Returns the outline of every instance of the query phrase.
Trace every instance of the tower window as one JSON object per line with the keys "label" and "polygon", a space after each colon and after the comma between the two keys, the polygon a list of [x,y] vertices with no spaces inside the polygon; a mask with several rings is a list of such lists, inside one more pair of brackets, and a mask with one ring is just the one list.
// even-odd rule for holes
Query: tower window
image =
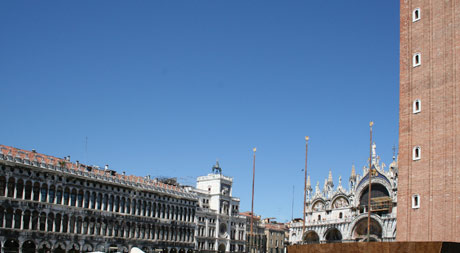
{"label": "tower window", "polygon": [[343,215],[341,211],[339,214],[339,218],[342,219],[343,217]]}
{"label": "tower window", "polygon": [[412,22],[415,22],[420,20],[420,8],[415,8],[413,12],[412,10]]}
{"label": "tower window", "polygon": [[413,22],[415,22],[419,20],[420,20],[420,8],[417,8],[413,10],[413,13],[412,18]]}
{"label": "tower window", "polygon": [[413,113],[416,114],[414,113],[419,113],[421,110],[421,101],[419,99],[415,99],[417,100],[414,100],[413,105]]}
{"label": "tower window", "polygon": [[321,221],[321,215],[318,215],[318,221]]}
{"label": "tower window", "polygon": [[415,53],[413,56],[413,67],[417,67],[417,66],[421,65],[421,54],[419,53]]}
{"label": "tower window", "polygon": [[414,194],[413,196],[412,194],[412,207],[413,209],[417,209],[420,208],[420,196],[418,194]]}
{"label": "tower window", "polygon": [[413,148],[413,158],[414,162],[416,160],[420,160],[421,158],[421,148],[418,146],[417,146]]}

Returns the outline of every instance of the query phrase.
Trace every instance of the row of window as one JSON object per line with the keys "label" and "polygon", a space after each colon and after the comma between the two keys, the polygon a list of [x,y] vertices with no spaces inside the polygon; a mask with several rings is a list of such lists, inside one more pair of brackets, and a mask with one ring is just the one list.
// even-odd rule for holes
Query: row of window
{"label": "row of window", "polygon": [[0,206],[0,228],[9,228],[50,232],[89,235],[139,239],[150,240],[166,240],[182,242],[193,242],[194,238],[193,233],[193,229],[189,228],[185,228],[162,226],[156,226],[152,224],[147,224],[131,222],[122,223],[105,219],[90,217],[83,218],[59,213],[55,214],[51,212],[49,213],[33,211],[17,209],[7,208]]}
{"label": "row of window", "polygon": [[45,183],[41,184],[38,182],[33,183],[29,180],[25,182],[21,179],[16,180],[14,177],[6,178],[0,175],[0,196],[51,203],[54,204],[78,207],[83,208],[94,209],[104,211],[159,218],[177,220],[177,221],[194,222],[195,210],[189,208],[145,201],[121,197],[112,195],[80,190],[67,187],[63,188],[59,186],[57,188],[53,185],[49,186]]}
{"label": "row of window", "polygon": [[[419,99],[415,99],[413,103],[413,113],[415,114],[421,112],[421,102]],[[412,17],[412,21],[415,22],[420,20],[421,18],[421,12],[420,8],[417,8],[413,10]],[[421,54],[416,52],[413,56],[413,67],[416,67],[421,65]],[[416,209],[420,207],[419,195],[415,193],[412,197],[412,208]],[[413,148],[413,160],[419,160],[421,157],[421,147],[417,146]]]}
{"label": "row of window", "polygon": [[[19,172],[20,175],[24,175],[28,177],[35,175],[36,177],[40,177],[39,181],[45,181],[51,179],[53,183],[62,184],[67,184],[71,183],[75,185],[80,185],[83,187],[91,188],[96,188],[108,190],[114,192],[125,193],[131,196],[156,198],[170,202],[175,202],[181,204],[191,205],[195,205],[194,201],[184,199],[176,198],[169,196],[156,196],[153,192],[137,191],[132,189],[94,182],[90,182],[85,180],[77,180],[79,179],[65,177],[54,175],[49,176],[47,173],[35,172],[33,173],[29,170],[25,168],[16,169],[10,166],[11,173],[12,171]],[[14,160],[12,156],[6,156],[9,161],[14,161],[18,163],[24,163],[29,165],[31,164],[23,161],[27,161],[17,157]],[[0,166],[3,171],[8,167]],[[2,155],[0,152],[0,156]]]}
{"label": "row of window", "polygon": [[[421,112],[421,99],[417,99],[413,101],[413,113],[416,114]],[[417,8],[413,10],[412,17],[412,21],[415,22],[420,20],[421,18],[421,12],[420,8]],[[412,157],[413,155],[413,160],[419,160],[421,157],[421,147],[417,146],[413,148],[413,152]],[[416,67],[421,65],[421,53],[415,53],[413,56],[413,67]]]}

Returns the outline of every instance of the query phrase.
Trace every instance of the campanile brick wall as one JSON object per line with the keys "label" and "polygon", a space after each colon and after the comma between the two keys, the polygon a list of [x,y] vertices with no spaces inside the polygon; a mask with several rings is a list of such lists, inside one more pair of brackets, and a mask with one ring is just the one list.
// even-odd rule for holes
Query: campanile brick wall
{"label": "campanile brick wall", "polygon": [[[460,0],[400,0],[400,110],[399,143],[399,176],[397,226],[397,241],[453,241],[460,242],[460,68]],[[421,146],[421,159],[416,161],[412,160],[412,149],[416,146]],[[420,208],[412,209],[411,199],[413,194],[420,194]],[[421,99],[421,112],[414,114],[411,109],[415,99]],[[413,53],[421,53],[421,65],[417,67],[412,66]],[[411,21],[414,8],[420,8],[420,20],[415,22]]]}

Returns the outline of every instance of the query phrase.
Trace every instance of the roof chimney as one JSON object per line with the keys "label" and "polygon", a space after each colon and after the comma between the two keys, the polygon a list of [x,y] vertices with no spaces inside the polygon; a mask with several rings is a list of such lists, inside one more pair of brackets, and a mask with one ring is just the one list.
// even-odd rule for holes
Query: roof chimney
{"label": "roof chimney", "polygon": [[108,170],[109,169],[109,165],[105,165],[105,170]]}
{"label": "roof chimney", "polygon": [[31,150],[33,151],[31,152],[36,153],[36,150],[34,149]]}

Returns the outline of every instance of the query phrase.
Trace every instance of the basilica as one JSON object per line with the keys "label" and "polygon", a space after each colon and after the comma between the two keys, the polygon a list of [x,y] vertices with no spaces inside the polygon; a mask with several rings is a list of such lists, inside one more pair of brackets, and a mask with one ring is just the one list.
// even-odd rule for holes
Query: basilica
{"label": "basilica", "polygon": [[[369,182],[369,167],[363,167],[363,175],[358,175],[353,164],[348,183],[348,189],[344,188],[341,177],[339,177],[338,186],[334,188],[331,170],[321,190],[318,181],[313,192],[309,177],[307,181],[307,191],[306,214],[305,231],[302,231],[303,221],[299,220],[294,221],[289,224],[289,244],[348,242],[367,240],[367,229]],[[394,241],[396,237],[396,221],[398,174],[397,161],[395,155],[388,169],[376,154],[376,146],[374,143],[372,147],[371,174],[371,214],[370,241]]]}

